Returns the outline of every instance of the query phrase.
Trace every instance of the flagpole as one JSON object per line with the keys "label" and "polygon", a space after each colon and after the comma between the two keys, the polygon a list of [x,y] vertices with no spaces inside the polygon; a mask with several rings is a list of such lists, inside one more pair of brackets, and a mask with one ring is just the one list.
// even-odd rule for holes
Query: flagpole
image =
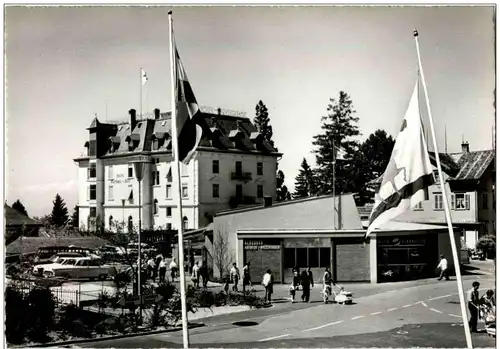
{"label": "flagpole", "polygon": [[171,106],[172,110],[171,114],[172,136],[174,156],[174,165],[177,176],[177,187],[178,191],[177,200],[179,216],[178,237],[179,263],[179,271],[180,285],[182,320],[183,344],[185,349],[189,348],[189,341],[188,324],[186,300],[186,289],[184,271],[184,258],[183,235],[183,224],[182,203],[180,177],[180,168],[178,143],[177,124],[176,95],[175,88],[176,90],[175,56],[173,38],[172,10],[168,12],[169,20],[169,36],[170,56],[171,78]]}
{"label": "flagpole", "polygon": [[431,133],[434,149],[440,184],[443,199],[445,214],[447,222],[455,269],[457,280],[458,291],[460,300],[463,324],[468,348],[473,348],[465,304],[464,293],[457,248],[451,220],[451,216],[447,196],[438,150],[436,138],[430,106],[421,59],[418,38],[418,32],[415,28],[414,34],[419,66],[420,75],[422,80],[430,124]]}
{"label": "flagpole", "polygon": [[139,112],[140,118],[142,118],[142,97],[143,83],[143,79],[142,72],[143,70],[141,66],[140,71],[140,110],[139,108],[140,114]]}
{"label": "flagpole", "polygon": [[338,212],[337,214],[335,199],[336,199],[335,192],[335,179],[336,181],[335,175],[336,155],[335,141],[336,140],[332,139],[333,149],[332,148],[333,158],[332,167],[333,175],[333,179],[332,183],[333,187],[333,200],[334,220],[334,230],[338,229],[337,228],[336,220],[338,217]]}

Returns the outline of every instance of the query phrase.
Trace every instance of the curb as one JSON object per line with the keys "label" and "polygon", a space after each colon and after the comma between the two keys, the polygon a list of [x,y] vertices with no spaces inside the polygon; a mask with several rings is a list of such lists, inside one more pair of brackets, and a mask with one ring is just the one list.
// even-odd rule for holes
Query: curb
{"label": "curb", "polygon": [[[47,343],[25,346],[29,348],[52,347],[59,347],[73,344],[86,343],[99,342],[109,340],[114,340],[119,339],[136,337],[145,335],[149,335],[180,331],[182,330],[182,327],[176,327],[162,330],[148,331],[126,334],[110,336],[105,336],[96,338],[82,339],[78,339],[66,341],[52,342]],[[193,323],[188,325],[189,329],[192,329],[206,326],[202,323]]]}

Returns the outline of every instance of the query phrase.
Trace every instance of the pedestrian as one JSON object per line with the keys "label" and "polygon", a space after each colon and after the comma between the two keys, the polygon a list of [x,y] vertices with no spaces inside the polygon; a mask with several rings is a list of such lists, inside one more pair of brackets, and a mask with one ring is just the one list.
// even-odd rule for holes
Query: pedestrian
{"label": "pedestrian", "polygon": [[238,284],[240,277],[239,269],[238,268],[236,263],[233,263],[233,265],[230,271],[230,280],[233,284],[232,290],[236,292],[238,292]]}
{"label": "pedestrian", "polygon": [[469,327],[471,332],[477,332],[478,313],[479,299],[479,295],[478,291],[480,283],[475,280],[472,284],[472,288],[467,292],[467,296],[468,306],[470,314]]}
{"label": "pedestrian", "polygon": [[190,268],[190,273],[192,274],[193,269],[194,267],[195,261],[195,257],[193,252],[191,250],[189,258]]}
{"label": "pedestrian", "polygon": [[159,282],[162,283],[162,282],[165,283],[166,281],[165,277],[167,268],[165,260],[162,258],[159,264]]}
{"label": "pedestrian", "polygon": [[155,271],[154,273],[155,268],[155,264],[154,260],[151,255],[151,257],[148,259],[147,264],[148,278],[151,278],[153,281],[154,283],[155,279]]}
{"label": "pedestrian", "polygon": [[177,266],[176,259],[174,258],[172,258],[172,260],[169,266],[169,268],[171,272],[171,276],[172,282],[175,282],[175,279],[177,271]]}
{"label": "pedestrian", "polygon": [[310,287],[311,285],[309,276],[307,270],[303,270],[300,276],[300,281],[302,288],[302,293],[301,298],[303,302],[309,302],[310,298]]}
{"label": "pedestrian", "polygon": [[162,254],[158,254],[155,258],[155,270],[154,274],[155,280],[159,270],[159,265],[162,259],[163,259],[163,255]]}
{"label": "pedestrian", "polygon": [[439,281],[443,279],[441,278],[445,277],[446,280],[449,281],[449,278],[447,270],[448,268],[448,262],[443,254],[441,254],[440,259],[441,257],[440,262],[437,267],[439,270],[440,268],[440,275],[438,279]]}
{"label": "pedestrian", "polygon": [[270,304],[271,303],[271,299],[273,292],[273,277],[270,269],[267,269],[265,275],[264,273],[262,284],[264,285],[265,289],[265,302]]}
{"label": "pedestrian", "polygon": [[295,298],[296,292],[299,288],[300,284],[300,277],[297,271],[294,271],[293,277],[292,280],[290,287],[290,294],[292,303],[295,303]]}
{"label": "pedestrian", "polygon": [[311,268],[309,265],[307,268],[307,274],[309,278],[311,286],[312,287],[314,287],[314,283],[313,276],[311,269]]}
{"label": "pedestrian", "polygon": [[480,304],[484,304],[485,305],[489,308],[493,308],[496,307],[496,303],[495,299],[494,292],[492,289],[488,289],[486,293],[486,294],[481,297]]}
{"label": "pedestrian", "polygon": [[200,270],[200,275],[202,279],[203,288],[206,289],[207,287],[209,274],[208,276],[208,266],[206,261],[203,261]]}
{"label": "pedestrian", "polygon": [[245,290],[246,286],[251,286],[251,280],[249,266],[250,268],[250,262],[247,262],[243,268],[243,293],[245,293]]}
{"label": "pedestrian", "polygon": [[200,272],[200,268],[198,264],[198,261],[196,261],[195,264],[192,269],[192,279],[193,283],[196,288],[199,288]]}
{"label": "pedestrian", "polygon": [[329,296],[332,294],[332,286],[333,282],[331,273],[329,267],[325,267],[325,272],[323,276],[323,295],[324,303],[327,304]]}

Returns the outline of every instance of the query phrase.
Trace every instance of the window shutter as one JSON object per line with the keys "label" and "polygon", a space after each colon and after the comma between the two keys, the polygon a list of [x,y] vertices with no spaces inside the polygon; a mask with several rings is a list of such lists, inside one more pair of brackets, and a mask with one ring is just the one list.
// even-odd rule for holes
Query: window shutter
{"label": "window shutter", "polygon": [[451,209],[454,210],[455,210],[455,194],[451,194]]}
{"label": "window shutter", "polygon": [[465,194],[465,202],[466,210],[470,210],[470,194]]}

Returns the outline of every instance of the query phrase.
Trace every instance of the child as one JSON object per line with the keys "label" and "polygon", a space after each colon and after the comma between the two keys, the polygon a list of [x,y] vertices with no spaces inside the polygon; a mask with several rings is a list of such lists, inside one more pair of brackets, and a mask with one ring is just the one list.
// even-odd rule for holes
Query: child
{"label": "child", "polygon": [[292,303],[295,303],[295,296],[296,292],[299,288],[300,282],[300,278],[297,271],[294,271],[294,274],[291,285],[290,286],[290,291],[291,299]]}

